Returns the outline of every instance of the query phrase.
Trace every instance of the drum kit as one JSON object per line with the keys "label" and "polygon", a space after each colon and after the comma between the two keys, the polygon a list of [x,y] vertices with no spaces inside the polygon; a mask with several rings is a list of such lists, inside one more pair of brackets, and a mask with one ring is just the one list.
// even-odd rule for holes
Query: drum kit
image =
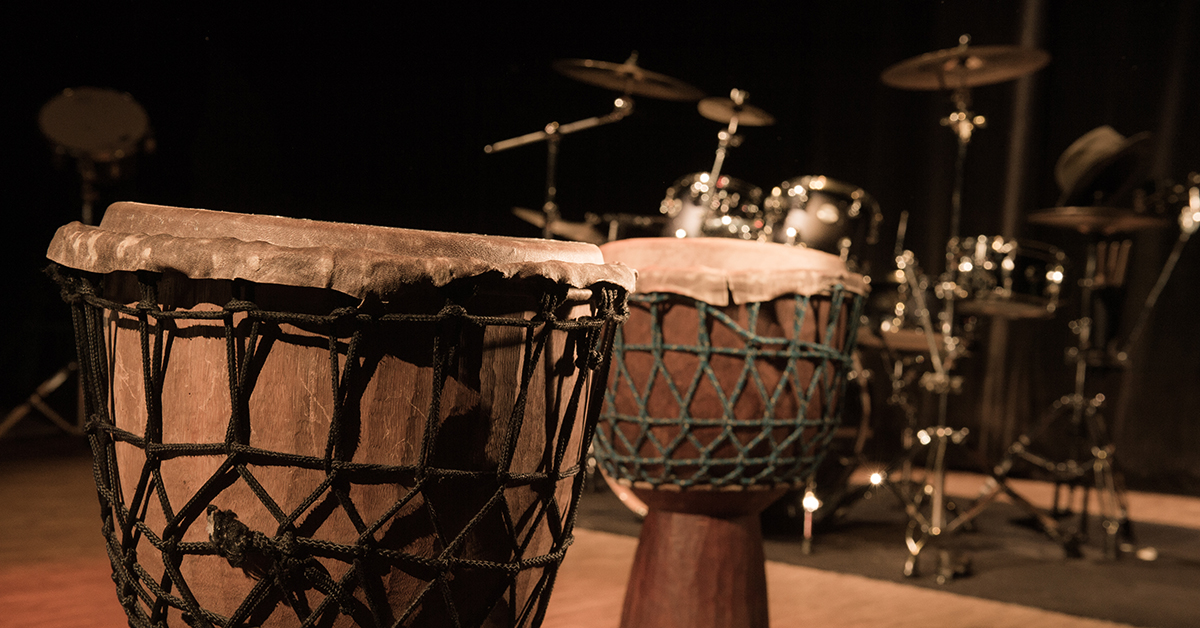
{"label": "drum kit", "polygon": [[[866,275],[873,291],[857,339],[858,348],[882,353],[893,389],[888,402],[903,410],[908,424],[902,438],[903,456],[873,480],[889,486],[908,512],[906,575],[916,575],[920,551],[946,534],[967,527],[994,498],[1004,492],[1031,511],[1049,536],[1074,555],[1086,537],[1086,506],[1077,525],[1065,525],[1058,502],[1049,516],[1021,497],[1005,482],[1017,461],[1052,471],[1057,490],[1090,487],[1108,507],[1102,516],[1108,554],[1116,556],[1118,530],[1129,531],[1120,480],[1112,467],[1114,449],[1099,411],[1105,396],[1085,397],[1089,372],[1099,348],[1125,361],[1200,214],[1195,176],[1180,219],[1181,237],[1125,346],[1119,349],[1097,338],[1097,296],[1104,287],[1121,287],[1129,263],[1130,241],[1113,241],[1116,236],[1169,226],[1166,201],[1135,194],[1148,133],[1127,138],[1096,130],[1065,151],[1055,174],[1064,190],[1059,206],[1029,214],[1028,223],[1091,237],[1079,287],[1080,318],[1070,323],[1078,346],[1070,350],[1077,373],[1075,391],[1054,403],[1038,427],[1015,442],[976,501],[965,507],[953,504],[944,491],[947,448],[965,441],[969,431],[948,424],[948,396],[961,390],[962,377],[953,373],[957,361],[966,355],[977,319],[1030,320],[1053,318],[1070,292],[1068,254],[1052,244],[989,234],[964,236],[960,232],[966,155],[976,129],[985,128],[988,120],[970,109],[972,89],[1027,77],[1050,62],[1046,51],[1016,46],[974,46],[965,34],[956,46],[907,59],[882,71],[881,82],[897,89],[946,92],[954,108],[941,122],[957,140],[944,273],[931,279],[903,244],[909,216],[901,214],[892,269],[872,275],[866,253],[879,244],[880,205],[861,187],[818,174],[786,179],[769,192],[723,173],[728,151],[743,142],[738,128],[773,125],[774,116],[751,104],[747,92],[734,88],[728,97],[699,99],[697,109],[703,117],[723,124],[711,170],[682,176],[667,189],[657,215],[588,215],[586,223],[563,222],[549,202],[541,214],[517,209],[520,216],[553,234],[584,233],[591,241],[615,243],[632,224],[643,233],[677,239],[727,238],[808,248],[838,256],[851,272]],[[554,65],[568,77],[622,92],[620,103],[635,95],[697,101],[699,92],[683,82],[636,67],[636,54],[622,65],[574,59]],[[644,515],[648,507],[629,486],[638,485],[612,461],[620,459],[608,444],[596,451],[606,480],[632,509]],[[1047,423],[1063,421],[1074,427],[1068,449],[1084,453],[1078,459],[1060,460],[1033,453]],[[938,398],[936,424],[922,428],[912,399],[915,387]],[[809,525],[821,491],[810,485],[794,494]],[[940,583],[967,571],[942,551],[937,572]],[[852,467],[863,464],[861,431],[869,429],[864,418],[853,453],[838,463]],[[924,478],[914,482],[912,462],[927,453]],[[838,491],[840,500],[852,500],[872,487]],[[847,506],[844,501],[825,505],[830,511]]]}
{"label": "drum kit", "polygon": [[[75,327],[86,431],[94,456],[104,535],[120,599],[132,625],[386,625],[539,626],[571,535],[588,469],[595,465],[645,519],[622,614],[622,626],[766,626],[768,622],[760,514],[788,491],[802,491],[807,525],[820,507],[813,484],[853,397],[857,345],[882,351],[892,362],[893,401],[909,416],[899,476],[878,474],[906,507],[909,576],[924,546],[965,525],[1003,492],[1033,511],[1051,537],[1076,550],[1086,531],[1034,508],[1006,483],[1016,461],[1042,466],[1069,488],[1094,480],[1109,541],[1129,526],[1097,395],[1084,397],[1096,342],[1092,310],[1102,289],[1122,283],[1130,247],[1101,238],[1168,224],[1160,217],[1118,205],[1123,179],[1086,204],[1067,194],[1061,207],[1036,213],[1030,221],[1094,236],[1081,286],[1075,391],[1054,404],[1041,426],[1068,420],[1080,458],[1058,461],[1037,452],[1038,431],[1020,438],[971,507],[954,508],[944,492],[946,450],[968,434],[947,424],[947,399],[963,380],[952,372],[970,340],[968,318],[1050,318],[1064,292],[1067,257],[1053,246],[995,236],[959,237],[963,164],[972,133],[987,121],[969,110],[971,88],[1024,77],[1049,62],[1042,51],[1004,46],[958,45],[886,69],[882,81],[897,88],[951,92],[955,110],[943,121],[959,141],[945,273],[932,281],[902,244],[908,219],[902,216],[893,269],[878,277],[885,306],[867,314],[871,280],[865,254],[878,243],[881,206],[862,188],[817,174],[790,178],[769,192],[722,173],[729,150],[742,144],[739,129],[775,123],[742,89],[714,99],[681,81],[640,68],[636,53],[621,64],[571,58],[553,66],[569,78],[619,92],[611,112],[488,145],[489,154],[544,140],[548,148],[544,204],[517,214],[542,229],[542,240],[436,233],[118,202],[93,228],[86,184],[84,220],[61,227],[47,251]],[[566,223],[558,212],[556,170],[562,136],[620,121],[632,113],[634,96],[695,102],[702,117],[722,124],[711,170],[682,177],[669,188],[655,216],[613,214]],[[46,105],[44,132],[94,178],[99,164],[115,179],[125,158],[147,148],[145,115],[121,94],[76,90]],[[1200,216],[1200,177],[1193,177],[1180,220],[1182,234],[1137,323],[1133,343]],[[1112,146],[1105,163],[1116,164],[1144,140],[1098,132],[1085,147]],[[921,428],[910,395],[915,384],[939,398],[937,424]],[[86,124],[63,130],[61,120],[86,121],[94,108],[123,123],[113,138]],[[1096,187],[1105,172],[1066,160],[1062,177]],[[930,455],[919,482],[911,464],[922,451]],[[958,573],[943,550],[939,580]],[[619,237],[632,226],[660,237]],[[864,412],[855,454],[869,430]]]}

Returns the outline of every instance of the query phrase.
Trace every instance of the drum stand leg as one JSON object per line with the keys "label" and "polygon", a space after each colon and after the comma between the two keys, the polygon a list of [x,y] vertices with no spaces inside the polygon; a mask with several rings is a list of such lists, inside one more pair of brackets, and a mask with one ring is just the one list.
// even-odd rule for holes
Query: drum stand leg
{"label": "drum stand leg", "polygon": [[76,362],[70,362],[37,387],[33,393],[21,404],[10,411],[0,423],[0,438],[32,411],[36,410],[69,435],[83,435],[82,412],[81,410],[74,424],[61,416],[56,410],[46,403],[46,398],[63,385],[78,368]]}

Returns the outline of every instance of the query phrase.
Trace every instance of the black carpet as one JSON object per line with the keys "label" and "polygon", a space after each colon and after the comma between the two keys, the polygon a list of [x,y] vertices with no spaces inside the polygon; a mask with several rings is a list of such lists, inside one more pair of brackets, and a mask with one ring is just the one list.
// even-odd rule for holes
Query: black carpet
{"label": "black carpet", "polygon": [[[918,577],[904,577],[906,516],[891,493],[881,492],[855,503],[837,522],[826,522],[815,535],[811,554],[803,554],[799,524],[793,532],[786,529],[792,523],[778,519],[767,520],[765,551],[769,560],[900,583],[1132,625],[1163,628],[1200,626],[1200,530],[1135,522],[1137,513],[1132,513],[1137,546],[1157,550],[1157,560],[1147,561],[1125,553],[1115,560],[1105,559],[1098,528],[1092,531],[1092,539],[1082,547],[1083,558],[1067,558],[1062,547],[1029,524],[1025,512],[1008,503],[994,503],[975,520],[974,529],[943,536],[922,550]],[[583,495],[577,526],[636,537],[641,522],[609,491],[602,489]],[[935,577],[940,549],[970,560],[971,574],[939,585]]]}

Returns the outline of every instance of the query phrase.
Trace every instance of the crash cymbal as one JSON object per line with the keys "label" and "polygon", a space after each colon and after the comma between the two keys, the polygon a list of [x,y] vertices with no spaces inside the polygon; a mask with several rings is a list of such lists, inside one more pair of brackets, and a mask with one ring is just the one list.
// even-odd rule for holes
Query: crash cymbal
{"label": "crash cymbal", "polygon": [[775,118],[762,109],[748,104],[737,105],[733,99],[721,97],[711,97],[702,99],[698,104],[698,110],[703,117],[717,122],[728,123],[736,111],[738,118],[738,124],[742,126],[769,126],[775,123]]}
{"label": "crash cymbal", "polygon": [[900,62],[886,69],[881,75],[882,82],[893,87],[912,90],[947,90],[993,84],[1012,80],[1033,72],[1045,66],[1050,61],[1050,55],[1043,50],[1007,45],[977,46],[960,45],[956,47],[927,53]]}
{"label": "crash cymbal", "polygon": [[1097,233],[1106,235],[1165,227],[1171,223],[1169,219],[1140,212],[1127,208],[1098,206],[1094,207],[1076,207],[1071,206],[1045,209],[1033,213],[1028,216],[1029,223],[1073,230],[1085,234]]}
{"label": "crash cymbal", "polygon": [[[550,223],[550,233],[570,240],[595,244],[604,244],[608,239],[591,225],[587,223],[579,223],[557,220]],[[543,228],[545,224],[545,214],[541,211],[515,206],[512,210],[516,216],[537,227]]]}
{"label": "crash cymbal", "polygon": [[564,59],[554,62],[552,67],[561,74],[578,81],[631,95],[638,95],[665,100],[680,101],[695,101],[705,96],[702,91],[684,82],[665,75],[643,69],[637,65],[637,53],[623,63],[616,63],[584,59]]}

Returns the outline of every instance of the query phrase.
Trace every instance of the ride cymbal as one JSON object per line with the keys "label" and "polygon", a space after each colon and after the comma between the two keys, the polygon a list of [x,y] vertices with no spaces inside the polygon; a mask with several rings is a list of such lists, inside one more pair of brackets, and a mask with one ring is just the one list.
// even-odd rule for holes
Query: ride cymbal
{"label": "ride cymbal", "polygon": [[1047,52],[1037,49],[1006,45],[978,46],[961,45],[956,47],[927,53],[902,61],[887,68],[880,76],[883,83],[896,88],[914,90],[947,90],[980,86],[1009,81],[1031,73],[1049,64],[1050,56]]}
{"label": "ride cymbal", "polygon": [[569,78],[592,85],[628,94],[673,101],[694,101],[704,97],[704,92],[680,80],[658,73],[645,70],[637,65],[637,53],[623,63],[616,63],[586,59],[564,59],[556,61],[552,64],[553,69]]}

